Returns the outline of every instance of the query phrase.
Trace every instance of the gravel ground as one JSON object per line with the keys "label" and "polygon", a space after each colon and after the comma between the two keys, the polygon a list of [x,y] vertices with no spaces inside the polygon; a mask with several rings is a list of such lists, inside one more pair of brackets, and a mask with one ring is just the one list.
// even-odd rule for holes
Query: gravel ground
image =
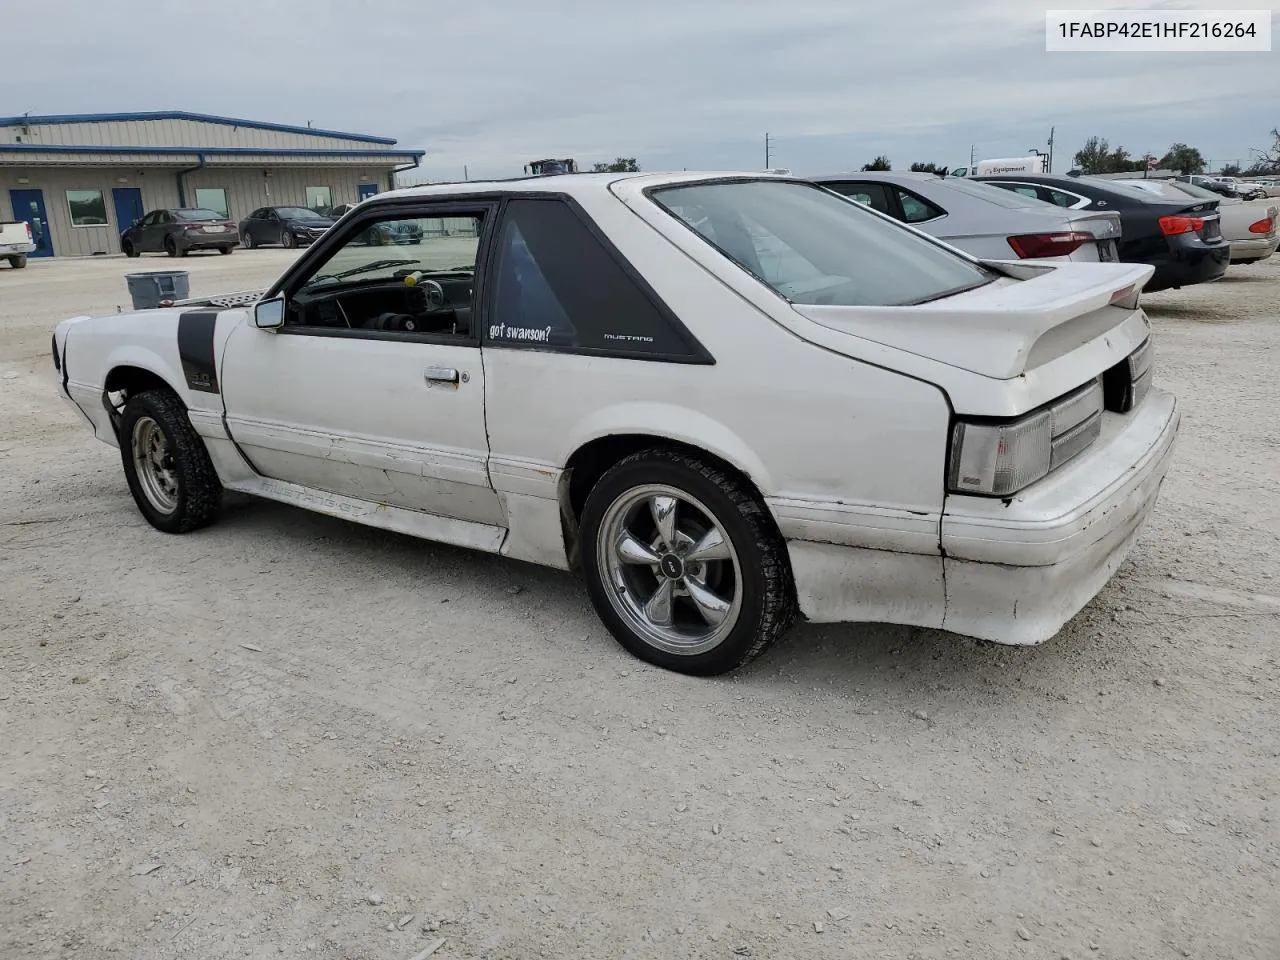
{"label": "gravel ground", "polygon": [[[435,958],[1198,958],[1275,960],[1280,954],[1280,670],[1276,643],[1280,613],[1279,257],[1210,285],[1147,298],[1158,337],[1157,380],[1184,399],[1184,434],[1157,512],[1119,576],[1056,639],[1036,649],[1002,648],[928,630],[879,626],[801,627],[763,659],[732,678],[695,681],[630,660],[598,624],[570,575],[400,537],[248,498],[230,498],[221,524],[188,538],[150,530],[131,503],[115,450],[96,442],[56,393],[47,344],[57,318],[113,309],[125,299],[123,273],[174,266],[162,261],[35,261],[23,272],[0,271],[0,956],[7,958],[324,958],[406,960],[439,944]],[[293,254],[261,251],[185,259],[194,295],[265,284]]]}

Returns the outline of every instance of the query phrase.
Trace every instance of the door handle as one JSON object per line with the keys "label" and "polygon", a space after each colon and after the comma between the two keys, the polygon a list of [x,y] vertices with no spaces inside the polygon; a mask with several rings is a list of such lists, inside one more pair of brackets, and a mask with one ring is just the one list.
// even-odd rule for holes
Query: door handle
{"label": "door handle", "polygon": [[427,367],[424,373],[425,380],[429,382],[437,382],[458,383],[460,378],[458,370],[453,368],[441,367]]}

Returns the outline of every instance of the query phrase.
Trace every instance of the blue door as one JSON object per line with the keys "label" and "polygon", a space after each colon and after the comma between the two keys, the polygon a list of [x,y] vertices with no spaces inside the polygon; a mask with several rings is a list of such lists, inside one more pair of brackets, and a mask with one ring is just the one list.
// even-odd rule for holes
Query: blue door
{"label": "blue door", "polygon": [[32,236],[37,248],[30,253],[28,257],[49,257],[54,255],[48,217],[45,206],[42,191],[37,189],[15,189],[10,192],[15,221],[25,221],[30,224]]}
{"label": "blue door", "polygon": [[144,216],[145,212],[140,188],[132,187],[117,187],[112,190],[118,233],[123,233]]}
{"label": "blue door", "polygon": [[358,185],[358,198],[362,201],[377,194],[378,188],[376,184],[370,183],[362,183]]}

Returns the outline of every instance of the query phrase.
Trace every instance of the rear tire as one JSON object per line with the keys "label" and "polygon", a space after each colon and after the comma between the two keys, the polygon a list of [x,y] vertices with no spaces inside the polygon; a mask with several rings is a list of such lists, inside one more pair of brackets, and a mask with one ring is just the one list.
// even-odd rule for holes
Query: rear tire
{"label": "rear tire", "polygon": [[192,427],[181,400],[168,388],[140,392],[129,399],[122,415],[118,435],[124,471],[133,498],[144,518],[156,529],[173,534],[189,532],[216,521],[221,508],[222,488],[203,441]]}
{"label": "rear tire", "polygon": [[27,267],[28,257],[24,254],[9,257],[9,262],[12,269],[21,269]]}
{"label": "rear tire", "polygon": [[221,255],[228,255],[232,253],[234,248],[229,246],[226,246],[218,248]]}
{"label": "rear tire", "polygon": [[180,254],[176,243],[172,237],[167,237],[164,242],[164,248],[167,255],[172,258],[180,256]]}
{"label": "rear tire", "polygon": [[746,482],[718,466],[678,450],[658,446],[626,457],[605,473],[589,494],[581,518],[580,538],[583,573],[593,607],[619,643],[636,657],[675,672],[703,676],[727,673],[759,655],[788,629],[796,615],[794,582],[785,545],[766,507]]}

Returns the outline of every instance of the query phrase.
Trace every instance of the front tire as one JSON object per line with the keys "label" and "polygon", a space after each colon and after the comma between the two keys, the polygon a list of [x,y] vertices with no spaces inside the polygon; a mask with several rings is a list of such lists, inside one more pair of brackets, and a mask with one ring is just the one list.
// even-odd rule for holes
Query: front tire
{"label": "front tire", "polygon": [[122,246],[123,252],[127,258],[136,258],[140,257],[140,253],[131,241],[125,241]]}
{"label": "front tire", "polygon": [[288,249],[294,249],[297,245],[297,240],[294,234],[286,231],[282,235],[282,245]]}
{"label": "front tire", "polygon": [[704,676],[726,673],[755,658],[784,633],[796,617],[794,584],[785,545],[766,507],[744,481],[706,460],[672,449],[659,447],[632,454],[607,471],[588,496],[581,520],[581,554],[588,594],[599,616],[622,646],[639,658],[676,672]]}
{"label": "front tire", "polygon": [[184,255],[179,249],[174,239],[170,236],[165,239],[164,244],[164,248],[167,255],[172,258],[175,258]]}
{"label": "front tire", "polygon": [[218,247],[220,255],[228,255],[232,253],[234,248],[229,246]]}
{"label": "front tire", "polygon": [[242,235],[242,243],[245,248],[251,250],[255,248],[256,242],[253,237],[252,234],[247,231]]}
{"label": "front tire", "polygon": [[155,528],[167,533],[187,533],[217,520],[221,508],[222,487],[202,440],[194,430],[178,397],[166,388],[139,393],[128,400],[122,415],[118,435],[124,471],[131,493],[143,517]]}

